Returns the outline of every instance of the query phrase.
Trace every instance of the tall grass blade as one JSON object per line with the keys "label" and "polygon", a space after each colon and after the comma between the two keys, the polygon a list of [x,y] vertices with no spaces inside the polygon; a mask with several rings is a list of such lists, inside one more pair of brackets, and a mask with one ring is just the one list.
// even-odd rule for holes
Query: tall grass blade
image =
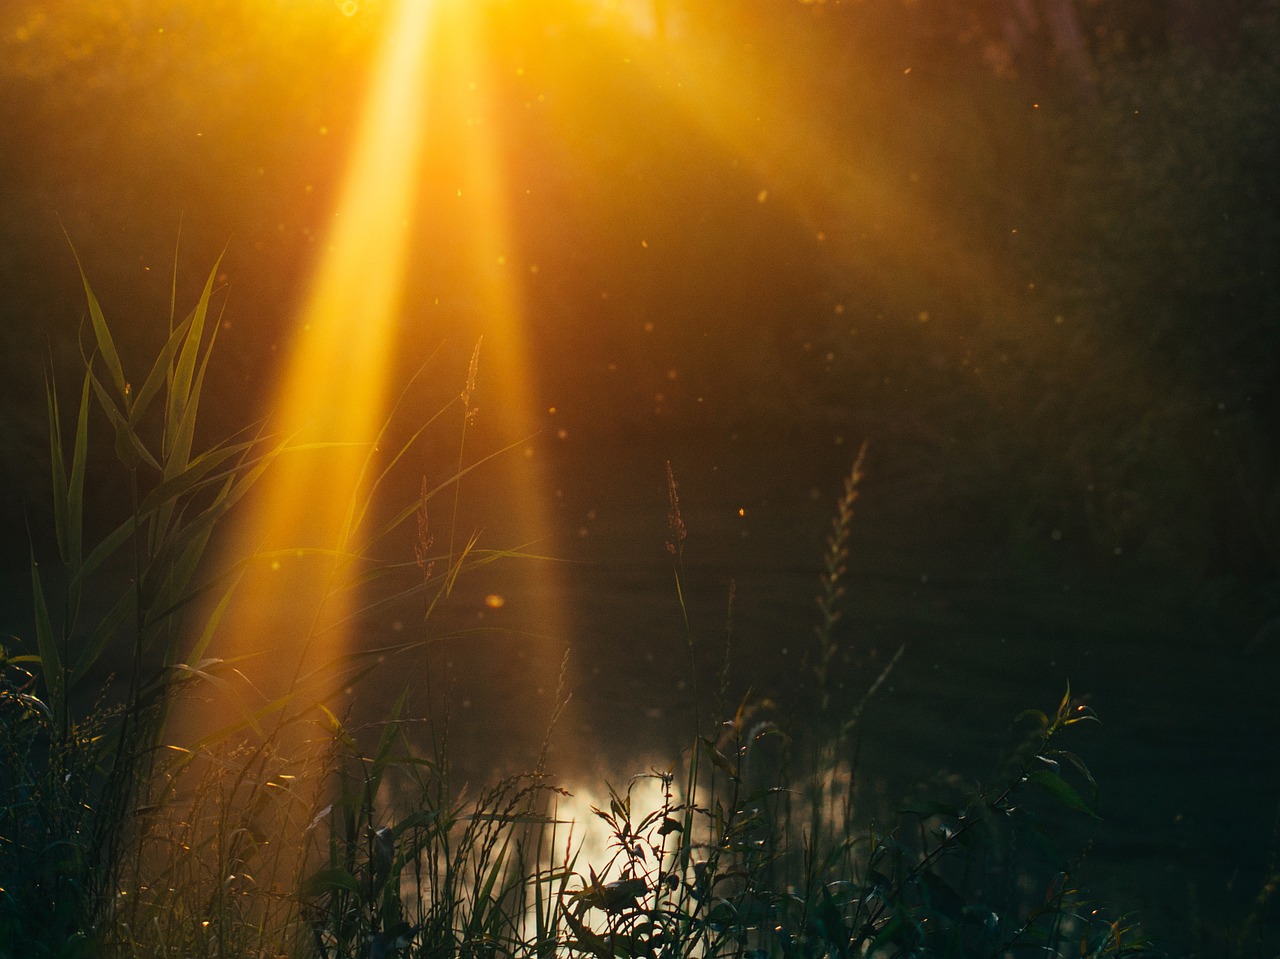
{"label": "tall grass blade", "polygon": [[33,551],[30,561],[37,646],[49,699],[55,716],[56,729],[65,729],[67,711],[64,665],[57,644],[44,590],[36,560]]}
{"label": "tall grass blade", "polygon": [[391,519],[378,529],[372,538],[373,543],[380,540],[397,529],[421,510],[423,504],[444,490],[457,483],[474,470],[494,459],[527,444],[531,436],[512,443],[485,456],[453,474],[446,480],[430,490],[424,496],[409,503],[398,512]]}
{"label": "tall grass blade", "polygon": [[142,386],[137,392],[129,412],[131,421],[137,424],[161,389],[170,380],[173,360],[184,340],[185,335],[195,317],[193,313],[188,315],[176,329],[172,329],[164,346],[158,355]]}
{"label": "tall grass blade", "polygon": [[110,611],[99,621],[83,645],[70,671],[68,679],[68,688],[74,688],[102,657],[108,645],[134,611],[135,594],[131,591],[125,590]]}
{"label": "tall grass blade", "polygon": [[127,410],[130,403],[129,388],[113,338],[98,301],[87,278],[74,245],[71,248],[79,270],[85,292],[96,342],[121,401],[122,406]]}
{"label": "tall grass blade", "polygon": [[46,397],[49,425],[52,490],[56,541],[63,564],[70,565],[70,550],[69,511],[67,493],[68,485],[62,437],[60,412],[55,385],[51,374],[46,380]]}
{"label": "tall grass blade", "polygon": [[[67,490],[68,556],[63,556],[73,585],[77,583],[83,550],[84,485],[88,450],[88,424],[90,380],[86,374],[82,388],[73,448],[72,464]],[[70,603],[73,611],[78,607],[78,598]]]}
{"label": "tall grass blade", "polygon": [[[92,384],[101,406],[111,423],[115,432],[117,454],[126,467],[132,469],[140,462],[144,462],[158,472],[163,472],[159,463],[147,448],[130,423],[126,414],[122,413],[110,397],[106,389],[97,376],[91,373]],[[124,408],[128,408],[127,400]]]}
{"label": "tall grass blade", "polygon": [[220,255],[210,272],[194,311],[173,375],[169,390],[169,399],[166,418],[165,455],[183,468],[192,443],[198,394],[196,383],[196,368],[204,335],[204,328],[213,287],[222,256]]}
{"label": "tall grass blade", "polygon": [[[405,441],[371,484],[361,500],[352,499],[342,529],[341,543],[345,544],[363,524],[365,518],[374,501],[374,495],[391,472],[433,422],[441,416],[448,407],[441,407]],[[359,480],[362,484],[376,454],[412,387],[421,376],[439,351],[438,348],[419,366],[401,390],[369,448],[361,468]]]}

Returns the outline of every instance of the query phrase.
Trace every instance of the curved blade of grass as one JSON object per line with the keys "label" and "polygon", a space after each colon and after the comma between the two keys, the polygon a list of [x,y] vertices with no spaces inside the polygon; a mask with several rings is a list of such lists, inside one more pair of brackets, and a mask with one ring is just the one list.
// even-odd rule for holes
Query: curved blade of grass
{"label": "curved blade of grass", "polygon": [[[374,494],[393,468],[416,442],[423,432],[453,404],[449,403],[439,409],[421,426],[407,440],[378,475],[359,504],[353,500],[344,521],[342,542],[346,542],[361,526],[374,498]],[[408,379],[384,420],[369,450],[360,472],[361,483],[372,461],[373,456],[377,451],[410,390],[439,352],[441,346],[437,346]]]}
{"label": "curved blade of grass", "polygon": [[142,417],[162,386],[169,380],[173,360],[183,342],[184,338],[194,319],[194,312],[191,312],[177,328],[173,328],[166,343],[158,355],[142,387],[136,394],[129,412],[131,421],[135,423]]}
{"label": "curved blade of grass", "polygon": [[[145,462],[158,472],[162,470],[160,464],[147,449],[127,418],[113,402],[98,377],[91,372],[90,377],[101,406],[111,422],[116,434],[117,451],[123,461],[131,468],[139,460]],[[131,461],[129,457],[130,452],[135,459]]]}
{"label": "curved blade of grass", "polygon": [[[342,617],[317,630],[316,635],[320,635],[392,607],[426,590],[427,584],[423,582],[416,582],[410,586],[359,607]],[[468,558],[467,570],[472,571],[501,559],[515,559],[561,561],[554,557],[523,552],[519,548],[511,550],[473,550]],[[418,567],[415,563],[381,565],[359,575],[352,580],[346,589],[355,590],[393,574]],[[439,596],[430,605],[433,609],[444,596]],[[441,581],[441,591],[445,587]]]}
{"label": "curved blade of grass", "polygon": [[82,590],[80,575],[83,545],[83,491],[87,449],[89,380],[87,375],[82,389],[73,448],[71,469],[68,477],[64,455],[60,413],[54,376],[51,371],[46,378],[46,395],[48,412],[55,533],[59,554],[68,575],[66,600],[67,632],[73,631],[80,605]]}
{"label": "curved blade of grass", "polygon": [[[186,456],[190,453],[199,396],[199,378],[196,371],[204,335],[204,328],[213,287],[222,258],[224,254],[220,254],[209,273],[193,314],[169,387],[164,446],[166,460],[173,460],[184,468]],[[207,363],[209,352],[213,346],[212,337],[200,367]]]}
{"label": "curved blade of grass", "polygon": [[1074,788],[1064,780],[1047,769],[1036,769],[1027,774],[1027,779],[1037,785],[1064,806],[1083,812],[1095,819],[1101,819],[1091,806],[1081,798]]}
{"label": "curved blade of grass", "polygon": [[68,568],[68,597],[69,617],[73,623],[78,615],[81,593],[80,569],[83,557],[84,486],[87,457],[90,379],[87,374],[83,382],[74,441],[72,464],[66,492],[66,505],[68,529],[68,556],[63,558]]}
{"label": "curved blade of grass", "polygon": [[317,703],[316,706],[321,712],[327,721],[327,733],[338,739],[348,748],[354,751],[360,750],[358,744],[348,731],[345,723],[323,703]]}
{"label": "curved blade of grass", "polygon": [[[195,492],[209,486],[215,485],[284,451],[284,446],[257,457],[247,459],[227,470],[207,476],[202,475],[227,459],[252,447],[254,443],[244,443],[203,454],[197,461],[200,465],[177,477],[158,486],[147,495],[139,506],[136,518],[137,522],[150,521],[162,505],[188,492]],[[86,576],[94,571],[129,540],[135,529],[135,517],[130,517],[99,541],[82,565],[81,575]]]}
{"label": "curved blade of grass", "polygon": [[208,535],[217,524],[254,485],[274,460],[286,447],[282,445],[264,455],[250,468],[233,474],[222,491],[215,495],[213,502],[178,530],[164,545],[153,559],[153,566],[163,566],[166,562],[176,561],[177,555],[194,539]]}
{"label": "curved blade of grass", "polygon": [[88,638],[76,659],[68,678],[68,687],[74,687],[92,668],[102,656],[110,641],[129,617],[134,608],[135,595],[132,589],[124,591],[114,606],[98,623]]}
{"label": "curved blade of grass", "polygon": [[243,574],[243,570],[234,577],[231,585],[227,588],[212,612],[208,615],[201,633],[189,652],[189,658],[198,660],[203,658],[229,605],[235,590]]}
{"label": "curved blade of grass", "polygon": [[413,500],[391,519],[374,533],[371,541],[375,543],[392,532],[412,517],[422,508],[423,504],[437,494],[455,484],[471,472],[493,459],[521,446],[538,434],[534,433],[521,440],[488,454],[470,465],[456,472],[445,481],[432,489],[423,497]]}
{"label": "curved blade of grass", "polygon": [[268,560],[282,558],[295,558],[301,556],[319,556],[328,558],[355,559],[359,557],[329,549],[316,547],[259,551],[238,561],[229,568],[177,598],[170,606],[164,607],[155,606],[160,610],[153,614],[153,619],[159,621],[171,616],[201,597],[218,588],[230,579],[238,577],[249,566]]}
{"label": "curved blade of grass", "polygon": [[163,505],[177,500],[184,495],[224,481],[228,477],[244,470],[258,461],[259,457],[248,457],[219,473],[211,473],[228,460],[248,452],[258,445],[256,441],[247,441],[239,444],[215,447],[194,458],[182,472],[163,481],[144,496],[138,507],[139,516],[147,517],[155,512]]}
{"label": "curved blade of grass", "polygon": [[129,391],[118,352],[98,301],[90,285],[76,250],[68,236],[68,242],[71,247],[82,281],[88,303],[91,322],[98,348],[102,355],[125,410],[129,407]]}
{"label": "curved blade of grass", "polygon": [[62,658],[58,650],[37,562],[33,551],[30,560],[37,647],[47,688],[58,728],[63,728],[67,706],[66,701]]}
{"label": "curved blade of grass", "polygon": [[[191,581],[200,564],[213,531],[209,529],[193,539],[182,552],[177,561],[169,565],[152,567],[148,572],[162,570],[164,574],[154,594],[148,605],[149,610],[164,610],[164,616],[150,616],[148,626],[158,626],[168,621],[170,617],[186,607],[184,600]],[[144,646],[152,645],[149,640]],[[147,584],[144,577],[144,591]]]}
{"label": "curved blade of grass", "polygon": [[[213,672],[214,666],[232,669],[238,678],[245,681],[243,674],[229,665],[230,661],[216,660],[205,661],[194,666],[183,663],[176,663],[167,668],[171,671],[209,683],[227,692],[232,704],[239,714],[238,718],[198,740],[189,747],[193,752],[199,752],[217,743],[226,741],[232,735],[251,728],[260,738],[264,735],[262,720],[283,710],[298,697],[292,690],[256,708],[251,707],[246,701],[235,683]],[[249,658],[240,656],[237,661]]]}

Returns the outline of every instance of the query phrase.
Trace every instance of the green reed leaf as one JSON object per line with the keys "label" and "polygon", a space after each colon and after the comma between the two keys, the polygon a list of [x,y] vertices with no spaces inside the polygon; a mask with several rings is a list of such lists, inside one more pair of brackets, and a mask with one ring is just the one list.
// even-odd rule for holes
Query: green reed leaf
{"label": "green reed leaf", "polygon": [[63,564],[69,565],[70,541],[67,493],[68,486],[61,429],[61,419],[55,384],[51,374],[46,380],[46,395],[52,476],[51,475],[56,541]]}
{"label": "green reed leaf", "polygon": [[82,388],[73,448],[72,464],[67,490],[67,508],[69,559],[64,557],[74,579],[82,559],[83,539],[84,486],[87,458],[88,436],[89,397],[91,385],[90,378],[86,373]]}
{"label": "green reed leaf", "polygon": [[135,469],[140,462],[145,462],[157,471],[161,470],[160,465],[147,449],[127,418],[111,399],[105,387],[97,377],[91,373],[91,381],[101,406],[115,430],[116,452],[122,463],[129,469]]}
{"label": "green reed leaf", "polygon": [[235,590],[243,574],[243,569],[234,575],[230,584],[224,591],[218,602],[206,618],[200,634],[189,652],[189,658],[198,659],[204,656],[229,605]]}
{"label": "green reed leaf", "polygon": [[157,357],[142,387],[137,393],[129,412],[131,422],[136,423],[143,416],[160,389],[170,378],[173,359],[181,346],[194,318],[193,312],[176,328],[172,330],[167,341]]}
{"label": "green reed leaf", "polygon": [[[183,466],[191,448],[199,396],[197,369],[212,290],[222,258],[221,254],[210,271],[195,309],[176,365],[173,369],[166,420],[166,457],[174,459]],[[208,349],[199,367],[208,362]],[[213,346],[211,337],[209,351]]]}
{"label": "green reed leaf", "polygon": [[91,322],[99,352],[102,356],[120,399],[122,406],[127,410],[130,404],[130,391],[113,338],[98,301],[91,287],[74,247],[71,248],[80,273],[88,304]]}
{"label": "green reed leaf", "polygon": [[112,639],[128,618],[134,608],[135,594],[131,589],[126,589],[108,613],[101,618],[85,642],[71,669],[68,680],[69,686],[75,686],[93,667],[101,657]]}
{"label": "green reed leaf", "polygon": [[320,896],[335,891],[345,891],[357,895],[361,895],[361,887],[359,881],[348,871],[340,867],[324,868],[311,875],[303,884],[302,895],[306,897]]}

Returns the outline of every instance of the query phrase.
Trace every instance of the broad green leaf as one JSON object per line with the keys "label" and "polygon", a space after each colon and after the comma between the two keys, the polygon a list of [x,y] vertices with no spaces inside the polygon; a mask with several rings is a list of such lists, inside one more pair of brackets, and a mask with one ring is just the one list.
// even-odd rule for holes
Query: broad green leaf
{"label": "broad green leaf", "polygon": [[1073,752],[1056,748],[1048,753],[1050,757],[1062,759],[1074,766],[1090,785],[1091,793],[1090,806],[1096,808],[1098,789],[1097,783],[1090,770],[1081,758]]}
{"label": "broad green leaf", "polygon": [[724,754],[720,752],[710,740],[704,737],[699,737],[701,744],[715,766],[723,771],[735,782],[739,781],[738,769]]}
{"label": "broad green leaf", "polygon": [[931,872],[926,871],[919,877],[926,893],[929,908],[953,922],[958,922],[962,917],[966,904],[964,898],[942,878]]}
{"label": "broad green leaf", "polygon": [[313,897],[340,890],[349,892],[357,895],[361,895],[361,886],[357,879],[348,871],[340,867],[321,869],[306,879],[303,885],[302,894],[307,897]]}
{"label": "broad green leaf", "polygon": [[1038,769],[1030,772],[1027,777],[1029,781],[1039,786],[1065,806],[1085,813],[1096,819],[1100,818],[1096,813],[1078,794],[1073,787],[1059,776],[1046,769]]}

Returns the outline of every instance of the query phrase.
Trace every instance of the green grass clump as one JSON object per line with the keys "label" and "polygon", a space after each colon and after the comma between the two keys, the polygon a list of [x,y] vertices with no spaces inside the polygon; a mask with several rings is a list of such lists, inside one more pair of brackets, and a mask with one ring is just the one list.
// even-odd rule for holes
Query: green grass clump
{"label": "green grass clump", "polygon": [[[845,486],[824,560],[813,671],[821,696],[820,735],[789,735],[761,704],[745,701],[720,724],[696,731],[691,747],[667,768],[643,773],[591,812],[608,852],[583,862],[583,824],[559,817],[569,795],[546,776],[542,764],[470,796],[453,781],[446,749],[423,750],[403,696],[376,722],[358,721],[331,688],[362,681],[387,649],[355,654],[269,703],[249,705],[234,663],[217,658],[216,632],[240,571],[261,556],[212,572],[205,554],[212,535],[275,460],[297,452],[288,442],[250,434],[195,453],[196,414],[217,324],[208,322],[216,267],[191,314],[175,325],[136,392],[86,280],[93,339],[68,444],[52,376],[48,396],[58,569],[51,576],[32,558],[34,641],[0,652],[0,956],[164,956],[487,959],[516,957],[816,959],[820,957],[1127,957],[1151,952],[1131,922],[1103,917],[1076,885],[1069,860],[1044,839],[1064,812],[1093,815],[1095,786],[1086,764],[1062,742],[1094,715],[1066,694],[1054,712],[1023,715],[1026,736],[995,783],[959,800],[926,803],[881,819],[854,804],[862,707],[888,674],[882,671],[852,714],[838,715],[828,692],[861,454]],[[369,609],[421,592],[427,613],[463,570],[511,554],[450,545],[444,575],[433,581],[424,493],[368,537],[373,542],[419,517],[419,546],[412,562],[386,565],[348,552],[356,528],[372,515],[367,501],[351,508],[348,541],[328,559],[356,566],[360,588],[384,587]],[[94,405],[113,431],[115,457],[133,493],[128,513],[91,549],[84,544],[85,482]],[[165,722],[178,694],[228,692],[244,704],[237,722],[193,744],[168,741]],[[129,650],[123,684],[94,702],[85,687],[122,645]],[[669,469],[676,592],[683,609],[680,562],[685,531]],[[111,563],[127,565],[130,583],[104,605],[93,591]],[[469,422],[475,358],[461,402]],[[641,785],[660,798],[646,806]]]}

